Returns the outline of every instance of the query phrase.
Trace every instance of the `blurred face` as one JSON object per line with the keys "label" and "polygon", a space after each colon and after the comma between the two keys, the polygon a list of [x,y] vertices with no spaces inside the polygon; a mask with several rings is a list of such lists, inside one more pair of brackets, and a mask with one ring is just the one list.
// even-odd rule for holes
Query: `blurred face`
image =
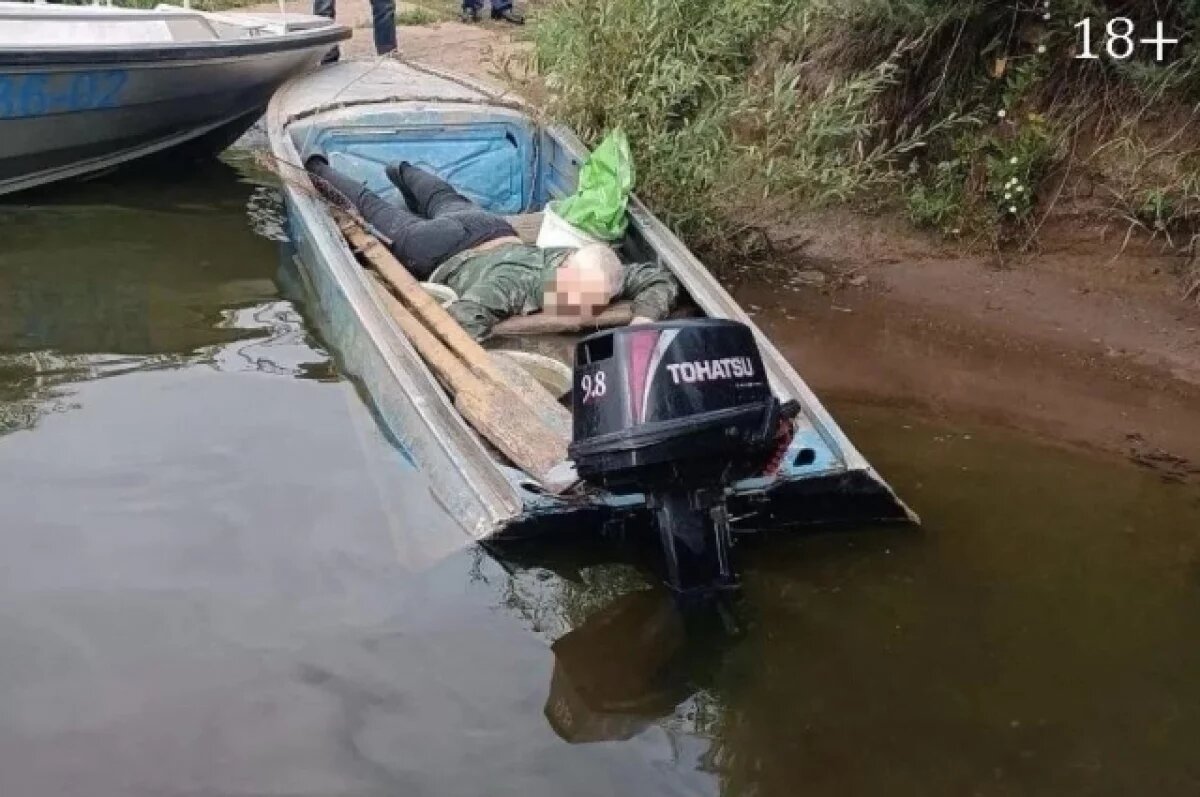
{"label": "blurred face", "polygon": [[546,286],[544,298],[544,311],[553,315],[589,318],[595,315],[608,304],[609,300],[606,278],[602,270],[583,268],[570,263],[566,263],[556,270],[551,283]]}

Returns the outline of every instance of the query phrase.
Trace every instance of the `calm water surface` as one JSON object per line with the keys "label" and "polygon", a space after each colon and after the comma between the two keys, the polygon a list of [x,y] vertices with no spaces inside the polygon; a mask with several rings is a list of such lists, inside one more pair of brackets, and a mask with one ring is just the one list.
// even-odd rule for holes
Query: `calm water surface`
{"label": "calm water surface", "polygon": [[282,229],[275,195],[224,164],[188,179],[95,184],[0,206],[0,792],[6,797],[336,795],[1196,795],[1200,783],[1200,493],[1120,463],[1073,453],[994,430],[952,426],[858,404],[833,407],[850,434],[927,521],[922,531],[869,530],[757,542],[742,549],[746,586],[732,632],[681,620],[635,568],[586,549],[524,550],[496,558],[472,546],[430,499],[424,479],[380,433],[369,410],[306,324],[279,241]]}

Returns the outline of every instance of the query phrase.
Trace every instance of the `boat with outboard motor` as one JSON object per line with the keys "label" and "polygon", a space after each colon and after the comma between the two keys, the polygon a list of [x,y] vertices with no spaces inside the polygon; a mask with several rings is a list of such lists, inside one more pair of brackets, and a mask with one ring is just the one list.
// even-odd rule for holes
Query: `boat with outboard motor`
{"label": "boat with outboard motor", "polygon": [[[776,524],[852,522],[916,522],[916,517],[868,464],[794,369],[681,241],[634,196],[629,203],[630,224],[619,251],[626,260],[655,260],[670,267],[686,293],[684,317],[661,323],[553,338],[558,345],[534,345],[539,352],[555,351],[574,374],[574,438],[569,449],[584,487],[570,494],[553,495],[499,454],[467,423],[438,379],[389,312],[386,300],[300,164],[303,151],[320,150],[339,170],[356,176],[382,195],[397,196],[383,169],[402,159],[436,172],[484,207],[521,222],[553,200],[573,193],[587,149],[569,130],[543,124],[519,99],[457,75],[411,63],[350,62],[328,67],[285,85],[266,112],[269,141],[276,167],[292,175],[283,180],[291,237],[315,321],[347,372],[360,383],[386,429],[426,473],[434,495],[475,539],[488,540],[556,531],[627,528],[656,519],[666,552],[686,581],[728,576],[727,548],[733,532]],[[533,239],[537,224],[515,225]]]}
{"label": "boat with outboard motor", "polygon": [[0,2],[0,195],[96,172],[139,158],[183,146],[205,154],[218,152],[233,142],[260,117],[274,91],[289,78],[315,67],[334,44],[349,37],[352,31],[325,18],[287,14],[210,13],[167,5],[149,9]]}

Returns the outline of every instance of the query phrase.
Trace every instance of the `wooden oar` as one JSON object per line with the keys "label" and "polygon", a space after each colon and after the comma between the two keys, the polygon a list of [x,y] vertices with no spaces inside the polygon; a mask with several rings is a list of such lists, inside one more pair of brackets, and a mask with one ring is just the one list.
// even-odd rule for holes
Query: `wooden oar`
{"label": "wooden oar", "polygon": [[553,434],[569,440],[573,433],[573,423],[570,411],[558,403],[546,387],[516,361],[499,352],[489,352],[489,356],[493,363],[505,378],[507,385],[520,396],[523,401],[533,412],[535,417]]}
{"label": "wooden oar", "polygon": [[558,494],[573,486],[578,480],[571,468],[565,466],[567,459],[567,438],[553,432],[528,411],[522,411],[524,404],[515,392],[501,385],[489,382],[476,375],[390,292],[386,284],[375,284],[385,306],[400,328],[438,377],[446,383],[453,395],[456,408],[471,425],[519,468],[527,473],[551,494]]}
{"label": "wooden oar", "polygon": [[354,248],[361,253],[395,290],[404,302],[435,334],[477,374],[498,385],[504,385],[504,379],[486,352],[445,310],[441,305],[422,288],[420,284],[384,245],[345,213],[332,210],[343,233]]}

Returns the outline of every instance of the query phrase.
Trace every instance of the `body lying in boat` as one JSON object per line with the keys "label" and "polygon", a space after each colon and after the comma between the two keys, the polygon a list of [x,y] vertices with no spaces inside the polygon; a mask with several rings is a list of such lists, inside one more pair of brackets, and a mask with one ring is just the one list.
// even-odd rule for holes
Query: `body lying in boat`
{"label": "body lying in boat", "polygon": [[321,154],[312,154],[304,164],[321,188],[336,201],[347,202],[387,240],[391,252],[416,278],[448,288],[455,293],[446,310],[470,335],[482,340],[505,318],[543,311],[550,315],[578,319],[582,324],[594,318],[615,299],[628,299],[632,304],[632,324],[663,320],[676,308],[681,287],[669,269],[654,263],[624,264],[610,247],[597,243],[577,249],[563,247],[541,248],[523,241],[509,221],[478,206],[440,178],[404,161],[386,167],[387,176],[400,192],[404,204],[389,202],[359,181],[334,169]]}

